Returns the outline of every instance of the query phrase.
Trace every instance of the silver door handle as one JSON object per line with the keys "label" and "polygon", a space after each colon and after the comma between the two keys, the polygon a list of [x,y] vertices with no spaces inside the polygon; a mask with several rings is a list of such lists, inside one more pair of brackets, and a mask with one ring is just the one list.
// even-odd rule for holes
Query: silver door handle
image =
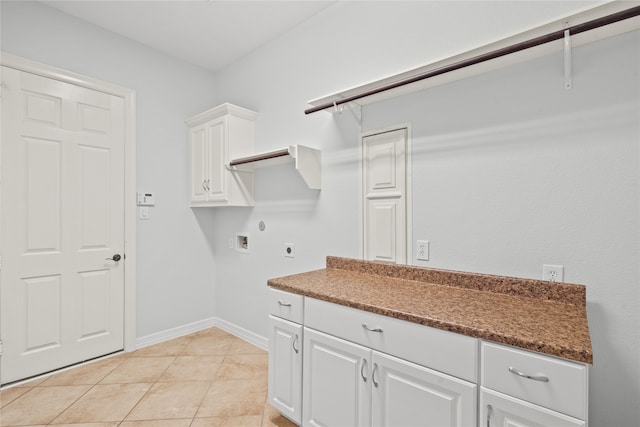
{"label": "silver door handle", "polygon": [[378,367],[379,366],[375,363],[374,362],[372,373],[372,381],[373,385],[377,388],[379,385],[379,384],[375,379],[375,374]]}
{"label": "silver door handle", "polygon": [[364,369],[366,366],[367,361],[366,359],[362,359],[362,363],[361,370],[360,369],[361,376],[364,382],[368,381],[367,380],[366,376],[364,374]]}
{"label": "silver door handle", "polygon": [[291,307],[293,305],[290,303],[284,303],[283,301],[279,300],[278,301],[279,306],[287,307]]}
{"label": "silver door handle", "polygon": [[492,406],[489,403],[487,406],[487,412],[486,427],[490,427],[491,417]]}
{"label": "silver door handle", "polygon": [[534,376],[528,375],[520,371],[513,367],[509,367],[508,370],[512,373],[518,376],[536,381],[545,382],[549,382],[549,378],[545,376]]}
{"label": "silver door handle", "polygon": [[380,328],[369,328],[366,324],[362,324],[362,328],[363,328],[368,331],[373,332],[381,333],[384,331]]}
{"label": "silver door handle", "polygon": [[292,347],[296,354],[298,354],[299,350],[300,349],[296,348],[296,344],[298,340],[298,335],[296,334],[293,339],[292,346]]}

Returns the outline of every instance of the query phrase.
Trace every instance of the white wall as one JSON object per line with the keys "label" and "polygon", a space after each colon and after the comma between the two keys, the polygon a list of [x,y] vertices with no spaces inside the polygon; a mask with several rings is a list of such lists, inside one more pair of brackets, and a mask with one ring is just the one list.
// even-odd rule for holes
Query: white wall
{"label": "white wall", "polygon": [[588,315],[594,355],[590,402],[592,425],[632,425],[640,419],[637,403],[640,399],[640,281],[639,272],[640,192],[639,153],[640,131],[640,30],[574,49],[574,89],[565,92],[558,54],[365,108],[365,129],[375,129],[395,123],[411,121],[413,134],[413,240],[430,239],[431,260],[415,264],[444,268],[541,279],[542,264],[559,264],[565,267],[565,281],[587,285]]}
{"label": "white wall", "polygon": [[142,337],[213,316],[213,253],[208,239],[211,235],[211,218],[193,211],[188,207],[186,130],[184,119],[214,105],[214,78],[212,74],[169,57],[36,2],[2,2],[1,6],[1,51],[134,89],[137,95],[137,173],[138,189],[156,191],[157,205],[151,208],[151,219],[137,221],[137,336]]}
{"label": "white wall", "polygon": [[[412,239],[431,239],[433,257],[428,266],[540,279],[543,262],[565,265],[566,280],[588,285],[588,308],[595,355],[591,389],[591,425],[635,426],[640,415],[636,402],[640,401],[638,259],[639,254],[638,73],[638,33],[575,50],[574,90],[566,92],[562,89],[562,57],[545,58],[365,108],[363,131],[409,121],[413,128],[414,229]],[[555,18],[587,5],[579,2],[341,2],[218,74],[218,102],[231,102],[259,111],[255,143],[257,152],[297,142],[323,149],[323,188],[319,196],[305,188],[292,170],[281,166],[257,172],[256,208],[213,211],[216,266],[216,314],[226,320],[266,336],[265,282],[271,277],[322,267],[325,255],[361,256],[358,126],[347,111],[335,116],[322,112],[305,117],[306,100],[411,68]],[[254,244],[251,254],[239,254],[227,248],[227,239],[237,231],[250,231]],[[295,242],[297,257],[292,260],[281,255],[283,242]],[[263,233],[256,228],[261,219],[268,225]]]}

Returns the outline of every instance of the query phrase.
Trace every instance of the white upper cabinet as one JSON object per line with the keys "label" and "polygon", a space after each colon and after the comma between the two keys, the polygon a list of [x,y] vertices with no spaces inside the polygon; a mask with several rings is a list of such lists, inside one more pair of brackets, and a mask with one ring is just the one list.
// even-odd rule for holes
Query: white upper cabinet
{"label": "white upper cabinet", "polygon": [[230,159],[247,156],[253,153],[254,122],[257,116],[255,112],[227,103],[206,111],[186,120],[189,131],[190,187],[190,206],[252,206],[254,202],[253,171],[233,170],[228,166]]}

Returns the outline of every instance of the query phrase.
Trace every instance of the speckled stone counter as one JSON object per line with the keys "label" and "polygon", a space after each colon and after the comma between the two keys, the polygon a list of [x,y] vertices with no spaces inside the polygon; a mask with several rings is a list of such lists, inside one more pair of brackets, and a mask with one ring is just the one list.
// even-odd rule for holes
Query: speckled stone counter
{"label": "speckled stone counter", "polygon": [[514,346],[585,363],[592,363],[593,359],[586,310],[586,287],[581,285],[406,266],[332,257],[327,257],[325,269],[278,278],[270,279],[267,285],[281,290],[474,337]]}

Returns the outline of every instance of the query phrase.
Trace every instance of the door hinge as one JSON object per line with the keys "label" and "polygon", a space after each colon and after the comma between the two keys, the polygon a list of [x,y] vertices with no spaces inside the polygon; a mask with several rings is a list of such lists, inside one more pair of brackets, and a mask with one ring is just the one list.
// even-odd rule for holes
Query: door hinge
{"label": "door hinge", "polygon": [[0,356],[1,356],[3,352],[2,342],[0,339]]}
{"label": "door hinge", "polygon": [[2,268],[2,256],[0,256],[0,271]]}

